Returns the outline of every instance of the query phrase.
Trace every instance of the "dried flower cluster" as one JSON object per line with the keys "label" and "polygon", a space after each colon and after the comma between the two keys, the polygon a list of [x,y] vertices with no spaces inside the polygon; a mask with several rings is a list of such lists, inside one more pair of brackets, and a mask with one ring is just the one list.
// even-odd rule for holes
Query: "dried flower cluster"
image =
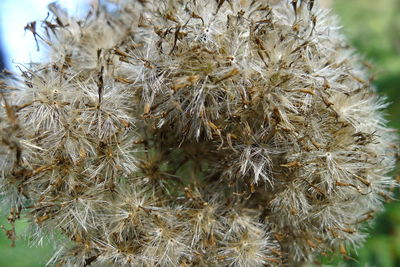
{"label": "dried flower cluster", "polygon": [[[396,135],[386,124],[381,111],[386,105],[371,86],[362,67],[340,34],[333,18],[313,1],[221,0],[126,0],[93,7],[84,20],[72,18],[54,4],[50,5],[54,18],[26,26],[50,50],[47,62],[31,64],[18,76],[10,75],[1,88],[0,131],[1,197],[11,208],[8,220],[12,223],[22,215],[30,219],[33,239],[40,241],[57,233],[64,237],[50,263],[62,266],[293,266],[312,259],[319,254],[337,251],[345,255],[347,246],[359,245],[363,240],[362,223],[370,219],[382,206],[382,200],[391,196],[390,189],[395,183],[389,174],[395,164]],[[42,35],[36,31],[40,23],[46,29]],[[16,238],[13,229],[7,231],[10,238]]]}

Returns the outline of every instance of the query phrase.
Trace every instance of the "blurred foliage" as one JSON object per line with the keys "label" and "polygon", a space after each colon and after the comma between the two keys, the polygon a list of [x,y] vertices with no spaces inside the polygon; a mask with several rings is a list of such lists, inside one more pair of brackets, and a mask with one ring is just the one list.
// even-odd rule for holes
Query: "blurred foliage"
{"label": "blurred foliage", "polygon": [[358,53],[362,55],[372,64],[373,68],[371,69],[372,75],[376,77],[375,83],[381,93],[387,96],[392,104],[389,108],[388,113],[388,118],[392,126],[400,129],[400,67],[400,1],[396,0],[354,0],[350,1],[346,0],[335,0],[332,5],[339,15],[344,28],[342,29],[348,37],[350,42],[356,47]]}
{"label": "blurred foliage", "polygon": [[[44,244],[43,246],[39,247],[31,245],[29,241],[24,238],[23,234],[26,230],[27,223],[23,221],[18,221],[16,224],[16,228],[17,240],[15,243],[15,247],[11,247],[11,241],[7,239],[7,237],[3,229],[0,235],[0,267],[43,267],[52,255],[52,250],[50,244]],[[5,216],[2,216],[0,220],[0,225],[3,225],[8,231],[11,227],[7,220]],[[4,214],[3,210],[0,214]]]}
{"label": "blurred foliage", "polygon": [[[376,77],[375,83],[380,93],[387,96],[391,104],[388,110],[388,117],[391,126],[400,129],[400,0],[351,0],[333,0],[333,7],[339,15],[344,28],[344,32],[360,54],[372,65],[371,74]],[[343,261],[339,255],[333,259],[323,259],[323,263],[335,266],[360,266],[393,267],[400,266],[400,203],[393,202],[386,205],[385,212],[378,216],[371,226],[369,237],[364,247],[355,252],[349,255],[353,258]],[[51,245],[36,248],[29,246],[29,242],[21,237],[14,248],[10,246],[11,242],[6,238],[5,233],[0,233],[0,266],[17,267],[29,267],[44,266],[51,254]],[[25,222],[18,222],[16,229],[17,235],[21,236],[26,226]],[[10,228],[5,218],[1,218],[0,224]]]}

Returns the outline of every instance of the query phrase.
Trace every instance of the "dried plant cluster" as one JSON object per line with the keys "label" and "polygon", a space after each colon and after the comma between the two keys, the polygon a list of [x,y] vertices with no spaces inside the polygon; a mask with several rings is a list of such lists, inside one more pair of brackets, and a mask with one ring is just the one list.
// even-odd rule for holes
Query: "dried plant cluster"
{"label": "dried plant cluster", "polygon": [[[294,266],[313,259],[321,253],[339,252],[346,256],[346,246],[358,246],[365,237],[361,225],[381,209],[383,200],[390,197],[395,182],[388,174],[395,166],[396,135],[386,124],[381,111],[386,105],[371,86],[365,71],[341,35],[333,18],[313,1],[221,0],[128,0],[92,8],[85,19],[72,18],[54,4],[50,5],[55,18],[27,25],[38,41],[49,47],[50,52],[47,62],[31,64],[18,76],[9,76],[1,88],[1,198],[12,207],[8,219],[12,223],[22,215],[30,220],[32,237],[39,242],[57,233],[62,235],[56,254],[50,262],[62,266]],[[42,35],[35,30],[41,23],[46,28]],[[6,233],[13,240],[16,234],[11,227]]]}

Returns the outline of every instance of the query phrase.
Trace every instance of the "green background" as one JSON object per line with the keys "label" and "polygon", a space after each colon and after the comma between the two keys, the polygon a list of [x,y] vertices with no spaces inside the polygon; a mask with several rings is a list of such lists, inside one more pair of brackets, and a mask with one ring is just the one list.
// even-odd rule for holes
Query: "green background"
{"label": "green background", "polygon": [[[375,84],[382,95],[386,95],[392,104],[389,108],[387,117],[390,121],[390,126],[400,129],[400,0],[332,0],[333,7],[338,14],[343,25],[343,30],[348,37],[349,41],[353,44],[364,59],[374,66],[370,73],[376,77]],[[385,212],[379,215],[371,225],[370,236],[363,248],[350,255],[355,260],[342,260],[338,256],[331,259],[325,258],[321,259],[322,263],[337,266],[362,266],[393,267],[400,266],[400,203],[393,202],[387,204]],[[48,244],[43,247],[31,247],[28,241],[21,238],[16,243],[16,247],[12,248],[4,233],[0,232],[0,266],[15,267],[30,267],[43,266],[51,256],[51,246]],[[17,227],[17,234],[22,237],[27,225],[23,222],[18,222]],[[9,225],[3,216],[0,220],[0,225]]]}

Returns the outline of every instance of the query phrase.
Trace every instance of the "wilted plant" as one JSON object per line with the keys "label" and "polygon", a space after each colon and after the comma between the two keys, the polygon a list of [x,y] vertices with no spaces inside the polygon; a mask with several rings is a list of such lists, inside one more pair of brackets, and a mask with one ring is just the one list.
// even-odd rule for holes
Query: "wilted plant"
{"label": "wilted plant", "polygon": [[[47,62],[30,64],[19,76],[10,76],[1,88],[1,167],[2,199],[11,206],[9,220],[12,224],[22,214],[31,221],[32,237],[40,241],[57,233],[65,237],[50,263],[69,266],[252,266],[299,265],[322,253],[337,251],[346,256],[346,245],[357,246],[364,240],[363,224],[382,208],[382,200],[391,197],[390,189],[396,183],[388,174],[395,166],[396,138],[393,130],[387,128],[381,111],[387,104],[377,95],[357,57],[340,34],[333,18],[313,1],[307,1],[225,0],[126,0],[92,8],[84,20],[72,18],[54,4],[50,5],[55,18],[41,22],[46,32],[37,34],[35,22],[26,27],[50,49]],[[15,232],[8,230],[10,238],[15,239]]]}

